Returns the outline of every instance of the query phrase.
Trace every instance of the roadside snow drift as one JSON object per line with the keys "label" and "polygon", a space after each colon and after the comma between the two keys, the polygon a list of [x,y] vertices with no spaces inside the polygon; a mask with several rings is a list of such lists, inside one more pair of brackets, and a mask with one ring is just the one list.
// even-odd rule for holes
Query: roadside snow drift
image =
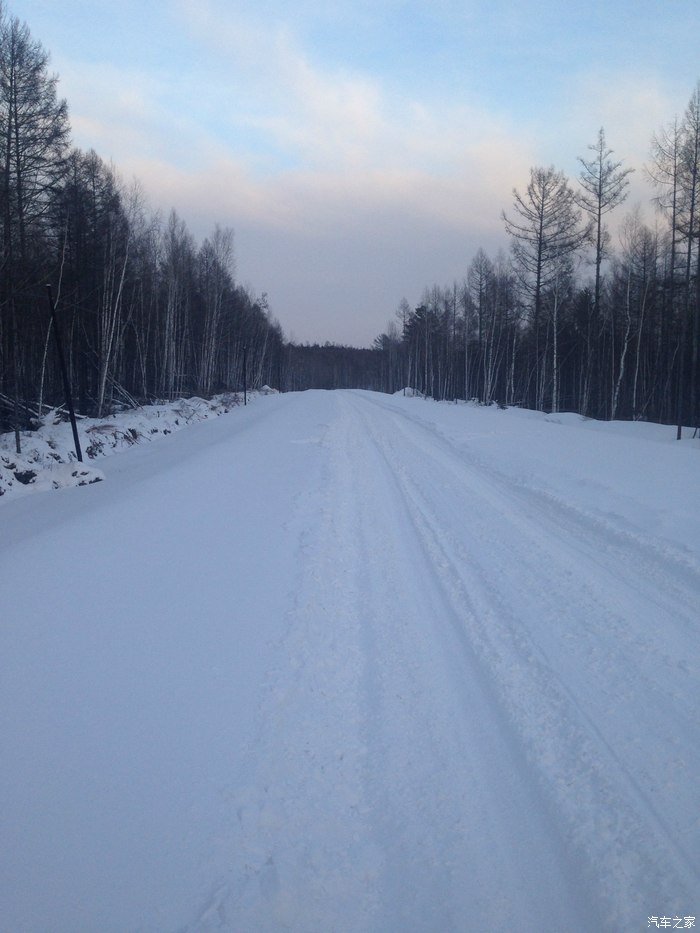
{"label": "roadside snow drift", "polygon": [[687,926],[699,907],[700,825],[699,621],[700,589],[700,446],[697,439],[674,443],[675,429],[649,425],[598,424],[570,415],[551,416],[356,392],[311,392],[258,398],[253,405],[99,461],[104,482],[0,500],[1,711],[0,830],[0,930],[4,933],[206,933],[210,931],[325,933],[504,930],[633,931],[663,916]]}
{"label": "roadside snow drift", "polygon": [[[78,439],[83,462],[79,463],[71,426],[64,411],[55,410],[43,416],[37,431],[20,433],[20,454],[16,452],[15,434],[0,434],[0,497],[11,498],[32,492],[86,485],[101,481],[105,475],[92,464],[103,457],[173,433],[188,425],[226,413],[243,401],[233,392],[207,401],[199,398],[181,399],[171,402],[132,409],[100,419],[80,418],[78,422]],[[275,392],[266,386],[260,393],[267,395]]]}

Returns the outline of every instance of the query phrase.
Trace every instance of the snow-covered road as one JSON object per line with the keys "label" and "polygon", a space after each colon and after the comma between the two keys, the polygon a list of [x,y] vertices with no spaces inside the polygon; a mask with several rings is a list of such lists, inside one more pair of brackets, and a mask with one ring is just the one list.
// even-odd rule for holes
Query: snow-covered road
{"label": "snow-covered road", "polygon": [[621,434],[589,431],[576,421],[361,393],[317,392],[276,397],[106,462],[106,483],[8,502],[1,510],[0,597],[2,624],[2,734],[0,930],[10,933],[274,931],[278,932],[648,930],[648,917],[693,917],[700,907],[700,734],[698,690],[700,569],[698,451]]}

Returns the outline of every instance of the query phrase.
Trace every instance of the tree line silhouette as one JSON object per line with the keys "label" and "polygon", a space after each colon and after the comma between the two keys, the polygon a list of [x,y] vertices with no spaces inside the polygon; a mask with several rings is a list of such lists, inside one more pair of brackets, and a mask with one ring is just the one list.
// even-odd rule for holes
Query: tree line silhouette
{"label": "tree line silhouette", "polygon": [[512,249],[490,257],[480,248],[460,282],[427,288],[417,308],[402,300],[394,319],[370,348],[290,344],[270,312],[265,294],[257,297],[236,283],[233,230],[217,226],[200,245],[174,210],[165,218],[150,211],[137,181],[127,187],[97,153],[72,147],[67,107],[48,68],[48,55],[24,23],[0,6],[0,217],[2,228],[0,267],[0,430],[14,429],[17,437],[49,408],[63,403],[64,393],[45,289],[51,283],[62,331],[68,377],[80,413],[100,416],[118,405],[240,389],[245,357],[249,387],[271,384],[283,390],[354,387],[394,392],[408,385],[435,399],[467,399],[553,410],[566,409],[601,418],[640,418],[697,425],[700,298],[700,82],[693,92],[684,115],[652,137],[647,175],[654,186],[658,220],[652,227],[634,210],[621,223],[615,249],[605,220],[626,198],[630,171],[613,159],[602,128],[574,185],[555,168],[533,167],[525,192],[514,190],[512,206],[502,216]]}
{"label": "tree line silhouette", "polygon": [[71,147],[67,104],[57,96],[57,77],[49,73],[47,53],[18,18],[9,16],[0,4],[0,127],[2,255],[0,259],[0,428],[20,430],[31,426],[46,408],[63,402],[64,397],[45,286],[51,283],[65,349],[66,365],[80,413],[100,416],[117,404],[194,394],[205,395],[241,387],[244,347],[250,386],[279,381],[285,346],[281,326],[271,318],[265,294],[258,298],[235,283],[233,230],[218,227],[198,246],[183,220],[173,210],[166,219],[149,211],[138,182],[127,187],[97,153]]}
{"label": "tree line silhouette", "polygon": [[683,116],[652,137],[649,164],[644,170],[654,188],[658,222],[648,225],[637,207],[620,224],[616,249],[605,223],[606,216],[625,201],[630,171],[613,159],[601,128],[589,159],[579,158],[581,169],[576,188],[555,168],[532,167],[526,192],[513,191],[513,206],[502,214],[511,249],[492,258],[479,248],[461,282],[426,289],[419,306],[412,310],[404,299],[388,329],[374,341],[383,358],[381,388],[392,392],[407,384],[437,399],[467,398],[546,410],[566,409],[597,418],[645,419],[698,426],[698,364],[700,305],[700,81]]}

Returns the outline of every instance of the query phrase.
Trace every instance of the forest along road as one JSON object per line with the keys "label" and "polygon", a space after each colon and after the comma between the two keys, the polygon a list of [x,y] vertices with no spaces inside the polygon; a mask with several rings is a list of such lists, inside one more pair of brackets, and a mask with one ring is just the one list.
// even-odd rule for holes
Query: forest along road
{"label": "forest along road", "polygon": [[[546,492],[533,477],[515,479],[495,456],[439,430],[424,417],[427,403],[358,392],[307,392],[268,399],[143,451],[106,461],[107,483],[45,498],[48,517],[31,519],[25,500],[7,504],[7,576],[0,576],[0,599],[18,612],[7,650],[22,661],[21,677],[9,669],[13,709],[26,709],[7,741],[4,796],[7,827],[0,867],[6,875],[7,931],[129,930],[363,933],[499,930],[634,931],[648,928],[648,918],[693,916],[700,906],[699,729],[696,691],[700,573],[684,552]],[[79,548],[84,602],[55,585],[76,557]],[[22,566],[49,566],[29,592],[13,597]],[[23,831],[22,814],[29,812],[41,830]],[[102,532],[109,543],[80,548]],[[38,623],[48,598],[54,614]]]}
{"label": "forest along road", "polygon": [[698,896],[697,807],[697,697],[678,684],[690,643],[697,653],[698,575],[609,526],[500,477],[379,395],[335,393],[317,401],[325,423],[316,441],[325,468],[300,545],[300,574],[286,642],[287,665],[276,673],[265,703],[264,725],[251,750],[235,845],[242,862],[215,902],[213,929],[224,916],[244,930],[642,930],[655,909],[687,916]]}

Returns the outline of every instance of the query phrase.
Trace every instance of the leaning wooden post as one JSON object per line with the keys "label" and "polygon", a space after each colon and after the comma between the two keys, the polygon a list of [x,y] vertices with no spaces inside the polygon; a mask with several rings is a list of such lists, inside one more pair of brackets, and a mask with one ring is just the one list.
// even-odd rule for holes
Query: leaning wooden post
{"label": "leaning wooden post", "polygon": [[247,404],[247,345],[243,344],[243,383],[244,405],[245,407]]}
{"label": "leaning wooden post", "polygon": [[81,463],[83,460],[79,439],[75,414],[72,399],[72,395],[66,367],[58,322],[55,311],[55,307],[52,295],[52,289],[51,285],[46,285],[50,311],[55,337],[67,406],[71,423],[75,448],[77,459]]}

